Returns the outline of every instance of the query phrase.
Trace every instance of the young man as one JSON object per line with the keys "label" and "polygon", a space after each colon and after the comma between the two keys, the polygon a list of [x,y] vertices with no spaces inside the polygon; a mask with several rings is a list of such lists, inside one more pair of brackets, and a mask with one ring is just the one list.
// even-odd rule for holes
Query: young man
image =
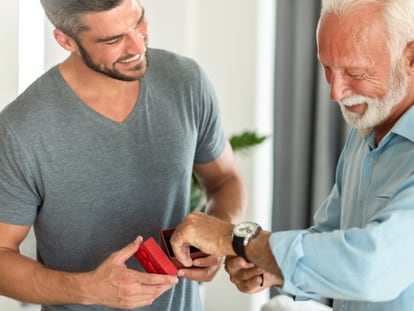
{"label": "young man", "polygon": [[[201,310],[197,282],[211,280],[219,269],[223,258],[212,256],[201,259],[192,268],[179,270],[178,277],[145,273],[133,256],[145,237],[159,238],[160,230],[178,225],[189,211],[191,177],[194,170],[206,192],[208,200],[208,213],[229,222],[238,221],[246,205],[246,190],[235,165],[232,152],[221,127],[217,103],[212,87],[203,72],[194,61],[165,51],[148,48],[148,24],[144,9],[138,0],[41,0],[45,12],[56,28],[54,34],[57,42],[71,54],[65,61],[45,73],[0,114],[0,294],[24,301],[43,305],[42,310],[102,310],[123,309],[187,311]],[[19,254],[19,246],[33,224],[36,236],[38,261],[34,261]]]}
{"label": "young man", "polygon": [[414,273],[412,267],[414,260],[414,135],[414,0],[324,0],[322,4],[322,11],[318,27],[318,56],[325,70],[326,78],[331,87],[330,97],[339,103],[345,119],[354,127],[349,136],[338,163],[335,184],[330,194],[315,215],[315,225],[307,230],[290,231],[273,233],[261,230],[256,223],[244,223],[234,226],[218,219],[197,213],[189,215],[176,231],[172,241],[176,256],[187,265],[192,265],[186,253],[188,245],[193,245],[211,254],[240,257],[227,258],[227,268],[232,280],[241,291],[252,293],[275,284],[292,295],[314,298],[321,296],[334,298],[334,310],[388,311],[392,310],[407,311],[414,309]]}

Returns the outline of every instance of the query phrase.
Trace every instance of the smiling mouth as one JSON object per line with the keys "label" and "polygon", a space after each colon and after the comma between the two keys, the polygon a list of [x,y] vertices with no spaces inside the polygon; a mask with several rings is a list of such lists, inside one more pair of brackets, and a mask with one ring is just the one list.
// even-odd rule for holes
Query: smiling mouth
{"label": "smiling mouth", "polygon": [[126,64],[133,62],[141,58],[142,56],[142,54],[138,54],[134,55],[125,59],[120,60],[119,63]]}
{"label": "smiling mouth", "polygon": [[347,110],[355,113],[362,114],[365,112],[367,104],[365,103],[359,103],[361,104],[345,105],[344,105]]}

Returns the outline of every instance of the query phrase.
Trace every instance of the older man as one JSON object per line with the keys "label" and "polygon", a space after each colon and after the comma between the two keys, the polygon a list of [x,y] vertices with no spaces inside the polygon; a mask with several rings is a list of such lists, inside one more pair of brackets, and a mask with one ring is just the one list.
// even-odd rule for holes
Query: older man
{"label": "older man", "polygon": [[199,213],[189,215],[177,230],[172,240],[176,255],[187,265],[191,264],[186,247],[191,244],[211,254],[231,256],[227,260],[227,269],[233,282],[244,292],[255,292],[274,284],[292,295],[314,298],[321,296],[334,298],[334,310],[388,311],[392,310],[405,311],[414,310],[414,238],[414,107],[414,0],[324,0],[317,34],[319,59],[324,68],[327,81],[331,87],[330,97],[338,102],[346,121],[353,126],[338,163],[335,184],[330,194],[315,215],[315,225],[307,230],[276,232],[264,231],[255,223],[242,223],[236,226]]}

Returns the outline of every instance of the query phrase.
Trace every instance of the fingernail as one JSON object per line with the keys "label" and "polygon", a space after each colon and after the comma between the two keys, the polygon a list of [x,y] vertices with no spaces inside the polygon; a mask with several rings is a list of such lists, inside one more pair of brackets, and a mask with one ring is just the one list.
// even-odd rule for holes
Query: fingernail
{"label": "fingernail", "polygon": [[185,276],[185,272],[182,270],[178,270],[177,276],[178,275],[180,277],[184,277]]}

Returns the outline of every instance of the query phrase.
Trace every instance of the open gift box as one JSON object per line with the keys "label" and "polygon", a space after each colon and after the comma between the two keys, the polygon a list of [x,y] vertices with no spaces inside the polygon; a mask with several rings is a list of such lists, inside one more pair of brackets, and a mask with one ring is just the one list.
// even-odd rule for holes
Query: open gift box
{"label": "open gift box", "polygon": [[[161,233],[161,246],[164,251],[170,259],[176,268],[184,268],[184,266],[177,259],[174,254],[172,247],[170,243],[170,240],[174,231],[175,231],[175,228],[167,228],[169,229],[162,230]],[[190,249],[190,257],[193,259],[209,256],[207,254],[201,251],[197,248],[191,246]]]}
{"label": "open gift box", "polygon": [[[138,250],[135,254],[136,259],[140,262],[143,267],[148,273],[152,273],[176,275],[179,268],[185,268],[175,257],[170,241],[175,228],[171,228],[160,231],[161,248],[152,237],[143,242]],[[190,257],[193,259],[208,256],[195,247],[190,247]]]}

